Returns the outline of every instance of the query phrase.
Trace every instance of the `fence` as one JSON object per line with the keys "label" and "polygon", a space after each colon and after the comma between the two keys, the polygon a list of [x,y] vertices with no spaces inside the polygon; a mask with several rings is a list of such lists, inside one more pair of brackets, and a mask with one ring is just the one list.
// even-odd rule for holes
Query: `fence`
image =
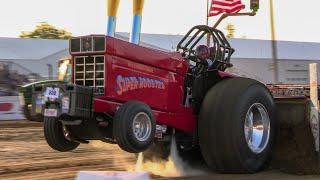
{"label": "fence", "polygon": [[25,119],[24,115],[23,114],[21,104],[20,106],[19,96],[0,96],[0,121],[5,120],[20,120]]}

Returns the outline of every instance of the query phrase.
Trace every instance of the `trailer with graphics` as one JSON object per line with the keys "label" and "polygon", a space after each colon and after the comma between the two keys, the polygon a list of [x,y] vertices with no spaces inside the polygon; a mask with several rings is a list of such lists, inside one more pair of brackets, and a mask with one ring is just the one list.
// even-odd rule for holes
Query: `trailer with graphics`
{"label": "trailer with graphics", "polygon": [[[297,86],[265,85],[253,79],[238,77],[225,71],[233,65],[230,60],[234,50],[222,32],[215,27],[201,25],[193,27],[178,44],[175,52],[166,52],[139,46],[135,34],[139,25],[134,25],[131,43],[113,37],[115,19],[110,14],[107,35],[93,35],[74,38],[70,39],[70,53],[72,57],[72,84],[41,85],[33,87],[33,114],[44,114],[44,135],[49,146],[58,151],[64,152],[76,149],[80,143],[87,143],[91,140],[100,140],[107,143],[118,144],[121,149],[130,153],[144,153],[146,159],[155,158],[167,158],[171,140],[175,139],[179,153],[186,160],[191,157],[202,159],[213,170],[224,173],[253,173],[268,167],[271,161],[272,166],[287,166],[289,170],[298,169],[305,173],[314,172],[318,170],[318,131],[317,112],[314,119],[308,115],[314,110],[310,105],[309,87]],[[210,38],[208,45],[200,44],[202,38]],[[109,1],[110,5],[117,7],[117,1]],[[258,7],[257,1],[252,1],[252,7]],[[140,21],[141,16],[136,14],[134,20]],[[248,15],[254,15],[257,9],[253,9],[253,13],[242,13]],[[272,165],[271,157],[279,160]],[[140,1],[134,1],[136,9]],[[230,15],[238,15],[241,13],[231,13]]]}

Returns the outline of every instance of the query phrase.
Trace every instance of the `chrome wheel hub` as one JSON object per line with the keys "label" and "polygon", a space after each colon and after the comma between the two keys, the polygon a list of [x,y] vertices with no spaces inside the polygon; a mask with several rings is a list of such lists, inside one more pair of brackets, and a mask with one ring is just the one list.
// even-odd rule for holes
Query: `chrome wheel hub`
{"label": "chrome wheel hub", "polygon": [[262,152],[267,146],[269,141],[270,131],[270,119],[267,111],[265,107],[260,103],[256,103],[251,106],[247,112],[244,127],[244,132],[247,144],[251,151],[257,154]]}
{"label": "chrome wheel hub", "polygon": [[140,112],[134,117],[132,127],[135,138],[141,142],[145,141],[150,137],[151,133],[152,126],[150,117],[145,113],[144,112]]}

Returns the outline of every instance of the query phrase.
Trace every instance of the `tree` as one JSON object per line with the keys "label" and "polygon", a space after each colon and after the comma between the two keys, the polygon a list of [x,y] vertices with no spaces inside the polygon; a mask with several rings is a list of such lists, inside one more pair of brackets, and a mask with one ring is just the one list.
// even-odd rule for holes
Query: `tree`
{"label": "tree", "polygon": [[49,39],[70,39],[72,36],[72,34],[63,29],[59,29],[54,26],[49,24],[46,22],[40,22],[36,27],[34,31],[30,32],[22,31],[20,35],[21,38],[32,38]]}
{"label": "tree", "polygon": [[226,37],[229,38],[234,38],[235,36],[235,28],[233,24],[229,23],[228,23],[225,29],[227,30],[227,34]]}

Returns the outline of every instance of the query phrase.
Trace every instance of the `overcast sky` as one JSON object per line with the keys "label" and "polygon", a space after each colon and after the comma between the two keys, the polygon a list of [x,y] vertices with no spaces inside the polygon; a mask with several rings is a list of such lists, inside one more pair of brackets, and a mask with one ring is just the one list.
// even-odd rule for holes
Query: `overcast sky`
{"label": "overcast sky", "polygon": [[[21,31],[29,31],[33,30],[37,23],[45,21],[58,27],[66,29],[75,35],[96,34],[100,34],[105,32],[106,16],[106,0],[1,0],[0,11],[0,37],[17,37]],[[201,24],[205,24],[206,4],[206,0],[146,0],[143,18],[142,32],[146,33],[167,34],[183,34],[195,25]],[[274,0],[275,7],[276,33],[279,40],[320,42],[320,14],[319,10],[320,4],[320,0]],[[269,0],[261,0],[261,8],[256,17],[238,17],[228,19],[219,27],[223,29],[228,21],[236,26],[236,37],[244,37],[252,39],[270,39],[269,8]],[[128,32],[131,30],[132,18],[132,0],[121,0],[118,19],[117,31],[124,32]],[[210,24],[216,19],[212,18]],[[243,0],[243,2],[249,2],[249,0]]]}

